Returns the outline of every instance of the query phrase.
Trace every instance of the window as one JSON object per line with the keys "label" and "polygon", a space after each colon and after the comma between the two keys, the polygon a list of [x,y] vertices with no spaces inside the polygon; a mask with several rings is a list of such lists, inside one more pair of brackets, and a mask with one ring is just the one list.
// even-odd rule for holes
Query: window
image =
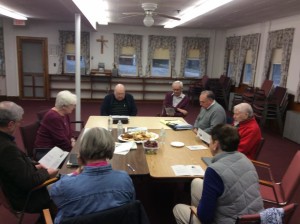
{"label": "window", "polygon": [[124,76],[137,76],[137,69],[136,58],[135,49],[132,47],[123,47],[119,58],[119,74],[123,75]]}
{"label": "window", "polygon": [[245,64],[244,66],[243,83],[246,84],[250,84],[252,76],[252,50],[248,50],[246,56]]}
{"label": "window", "polygon": [[269,76],[272,81],[273,79],[274,85],[274,86],[278,86],[280,85],[281,75],[281,69],[282,53],[282,49],[280,49],[278,48],[273,50],[272,55],[271,65],[270,72]]}
{"label": "window", "polygon": [[230,50],[229,57],[229,59],[227,71],[227,76],[229,77],[233,77],[233,71],[234,73],[233,68],[234,59],[233,56],[233,50]]}
{"label": "window", "polygon": [[153,60],[152,58],[151,76],[156,77],[170,77],[171,75],[170,68],[169,49],[164,49],[160,48],[155,50]]}
{"label": "window", "polygon": [[271,70],[271,80],[273,80],[274,84],[274,86],[278,86],[280,85],[281,73],[281,64],[273,64]]}
{"label": "window", "polygon": [[191,49],[193,50],[189,50],[186,61],[184,71],[184,77],[195,77],[197,78],[201,76],[200,71],[200,58],[199,60],[200,53],[199,49]]}

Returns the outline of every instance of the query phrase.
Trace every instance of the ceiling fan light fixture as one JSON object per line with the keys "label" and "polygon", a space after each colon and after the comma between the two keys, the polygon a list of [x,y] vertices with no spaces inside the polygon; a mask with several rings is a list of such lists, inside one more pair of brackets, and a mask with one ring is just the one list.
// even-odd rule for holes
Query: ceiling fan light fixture
{"label": "ceiling fan light fixture", "polygon": [[150,27],[154,24],[154,20],[152,16],[150,15],[146,15],[143,21],[143,22],[146,27]]}

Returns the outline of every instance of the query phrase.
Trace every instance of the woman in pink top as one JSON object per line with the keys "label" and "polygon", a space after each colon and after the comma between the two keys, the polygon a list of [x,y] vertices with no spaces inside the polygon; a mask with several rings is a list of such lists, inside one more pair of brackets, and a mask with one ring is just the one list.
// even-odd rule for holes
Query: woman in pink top
{"label": "woman in pink top", "polygon": [[73,94],[69,91],[65,90],[58,93],[56,98],[55,107],[51,108],[44,116],[42,120],[36,137],[35,144],[35,148],[52,148],[56,146],[66,151],[71,151],[71,150],[75,143],[75,139],[72,136],[71,124],[69,114],[71,114],[76,106],[77,98],[75,94]]}

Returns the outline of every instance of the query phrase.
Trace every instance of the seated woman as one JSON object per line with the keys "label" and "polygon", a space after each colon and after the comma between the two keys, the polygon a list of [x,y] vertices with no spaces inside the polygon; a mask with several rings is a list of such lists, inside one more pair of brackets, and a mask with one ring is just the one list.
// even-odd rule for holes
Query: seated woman
{"label": "seated woman", "polygon": [[71,114],[76,106],[77,99],[76,95],[73,94],[69,91],[65,90],[58,93],[56,98],[55,107],[51,108],[44,116],[42,120],[36,137],[35,144],[35,148],[52,148],[56,146],[66,151],[70,151],[75,144],[75,140],[72,136],[71,124],[69,114]]}
{"label": "seated woman", "polygon": [[[166,116],[185,117],[188,113],[187,109],[189,101],[188,97],[184,94],[182,93],[183,89],[183,83],[180,81],[174,81],[172,84],[172,89],[173,91],[166,94],[165,97],[163,104],[163,110],[161,116]],[[173,108],[173,110],[169,109]]]}
{"label": "seated woman", "polygon": [[113,170],[111,165],[107,161],[113,157],[115,146],[114,140],[110,132],[102,128],[95,127],[87,131],[82,138],[79,151],[79,163],[82,163],[83,168],[78,168],[78,170],[71,175],[63,175],[60,180],[53,184],[50,190],[50,195],[54,202],[58,208],[58,213],[55,219],[55,223],[60,223],[63,218],[68,217],[72,217],[92,213],[120,206],[135,200],[135,190],[131,179],[125,171]]}

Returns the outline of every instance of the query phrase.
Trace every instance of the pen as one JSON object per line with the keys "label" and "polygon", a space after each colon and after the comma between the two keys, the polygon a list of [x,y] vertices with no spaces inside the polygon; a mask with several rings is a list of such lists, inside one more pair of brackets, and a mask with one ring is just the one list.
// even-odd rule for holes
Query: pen
{"label": "pen", "polygon": [[134,172],[135,172],[135,169],[129,164],[127,164],[128,167]]}

